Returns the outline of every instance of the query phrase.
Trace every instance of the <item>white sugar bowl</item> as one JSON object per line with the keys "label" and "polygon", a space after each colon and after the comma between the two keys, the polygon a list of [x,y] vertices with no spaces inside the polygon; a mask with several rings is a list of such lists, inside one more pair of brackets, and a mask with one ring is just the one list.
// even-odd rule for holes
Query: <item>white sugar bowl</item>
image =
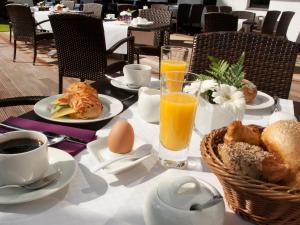
{"label": "white sugar bowl", "polygon": [[146,225],[203,225],[223,225],[224,221],[225,207],[224,202],[222,197],[216,188],[202,180],[197,180],[190,176],[184,176],[182,177],[170,178],[162,182],[152,189],[147,196],[145,205],[144,206],[144,218]]}

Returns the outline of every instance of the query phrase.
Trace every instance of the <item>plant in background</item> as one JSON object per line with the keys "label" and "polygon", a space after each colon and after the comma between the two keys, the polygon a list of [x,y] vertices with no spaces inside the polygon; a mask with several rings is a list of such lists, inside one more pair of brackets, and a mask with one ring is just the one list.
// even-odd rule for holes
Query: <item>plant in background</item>
{"label": "plant in background", "polygon": [[45,5],[45,1],[41,1],[37,3],[37,6],[42,7],[46,6]]}
{"label": "plant in background", "polygon": [[125,17],[123,16],[127,16],[131,17],[132,15],[136,10],[132,10],[128,9],[129,10],[120,12],[120,16]]}

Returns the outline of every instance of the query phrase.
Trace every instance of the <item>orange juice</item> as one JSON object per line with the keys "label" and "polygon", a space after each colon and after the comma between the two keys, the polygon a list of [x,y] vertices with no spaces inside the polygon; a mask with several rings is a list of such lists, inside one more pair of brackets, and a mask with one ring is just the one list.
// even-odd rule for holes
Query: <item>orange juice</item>
{"label": "orange juice", "polygon": [[164,73],[170,71],[181,71],[185,72],[187,67],[187,65],[185,61],[179,60],[173,60],[169,59],[167,60],[162,60],[161,63],[161,73]]}
{"label": "orange juice", "polygon": [[178,151],[182,150],[188,146],[191,135],[194,122],[194,117],[196,112],[197,104],[197,98],[188,94],[176,92],[174,93],[162,94],[160,102],[160,141],[163,146],[168,149],[174,151]]}

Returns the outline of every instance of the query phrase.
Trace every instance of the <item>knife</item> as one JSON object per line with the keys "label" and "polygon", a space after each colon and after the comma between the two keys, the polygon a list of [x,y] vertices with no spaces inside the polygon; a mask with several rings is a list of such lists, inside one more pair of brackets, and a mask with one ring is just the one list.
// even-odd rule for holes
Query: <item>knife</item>
{"label": "knife", "polygon": [[[61,135],[64,137],[64,141],[66,141],[79,144],[86,145],[88,142],[80,140],[80,139],[75,138],[64,135]],[[0,123],[0,126],[8,128],[13,130],[20,131],[24,130],[28,130],[30,129],[26,129],[15,126],[10,125],[2,123]],[[54,134],[56,133],[46,131],[42,131],[36,130],[36,131],[44,133],[47,137],[52,137],[52,138],[60,134]]]}

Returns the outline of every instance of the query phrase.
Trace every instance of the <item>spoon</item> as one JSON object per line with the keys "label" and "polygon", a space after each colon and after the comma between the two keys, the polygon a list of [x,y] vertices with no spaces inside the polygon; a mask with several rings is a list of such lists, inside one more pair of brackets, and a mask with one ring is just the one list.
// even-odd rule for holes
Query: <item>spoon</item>
{"label": "spoon", "polygon": [[17,184],[6,185],[0,186],[0,189],[4,188],[15,187],[21,187],[30,190],[37,190],[45,187],[58,180],[59,176],[60,177],[62,173],[59,169],[57,171],[38,180],[33,182],[33,183],[28,184],[24,185],[15,185]]}
{"label": "spoon", "polygon": [[140,88],[140,86],[132,84],[127,84],[111,76],[107,75],[104,75],[109,79],[115,81],[121,85],[123,85],[127,86],[127,87],[132,89],[136,89]]}
{"label": "spoon", "polygon": [[113,159],[112,159],[108,161],[103,163],[95,169],[94,168],[94,172],[98,172],[97,171],[106,167],[116,162],[123,160],[137,160],[151,154],[152,145],[148,144],[146,144],[141,146],[136,150],[132,153],[133,154],[123,156]]}
{"label": "spoon", "polygon": [[200,211],[207,208],[211,207],[217,204],[222,201],[223,201],[223,197],[219,195],[215,195],[217,196],[212,196],[214,197],[205,203],[203,204],[195,204],[191,205],[190,210],[191,211],[196,211],[196,210]]}
{"label": "spoon", "polygon": [[[86,143],[80,140],[77,140],[76,138],[65,136],[67,135],[57,134],[52,132],[44,131],[37,131],[40,132],[47,136],[48,140],[48,146],[54,145],[66,140],[66,141],[85,145]],[[0,123],[0,126],[15,130],[20,131],[25,131],[28,129],[24,129],[17,127],[13,126],[2,123]]]}

